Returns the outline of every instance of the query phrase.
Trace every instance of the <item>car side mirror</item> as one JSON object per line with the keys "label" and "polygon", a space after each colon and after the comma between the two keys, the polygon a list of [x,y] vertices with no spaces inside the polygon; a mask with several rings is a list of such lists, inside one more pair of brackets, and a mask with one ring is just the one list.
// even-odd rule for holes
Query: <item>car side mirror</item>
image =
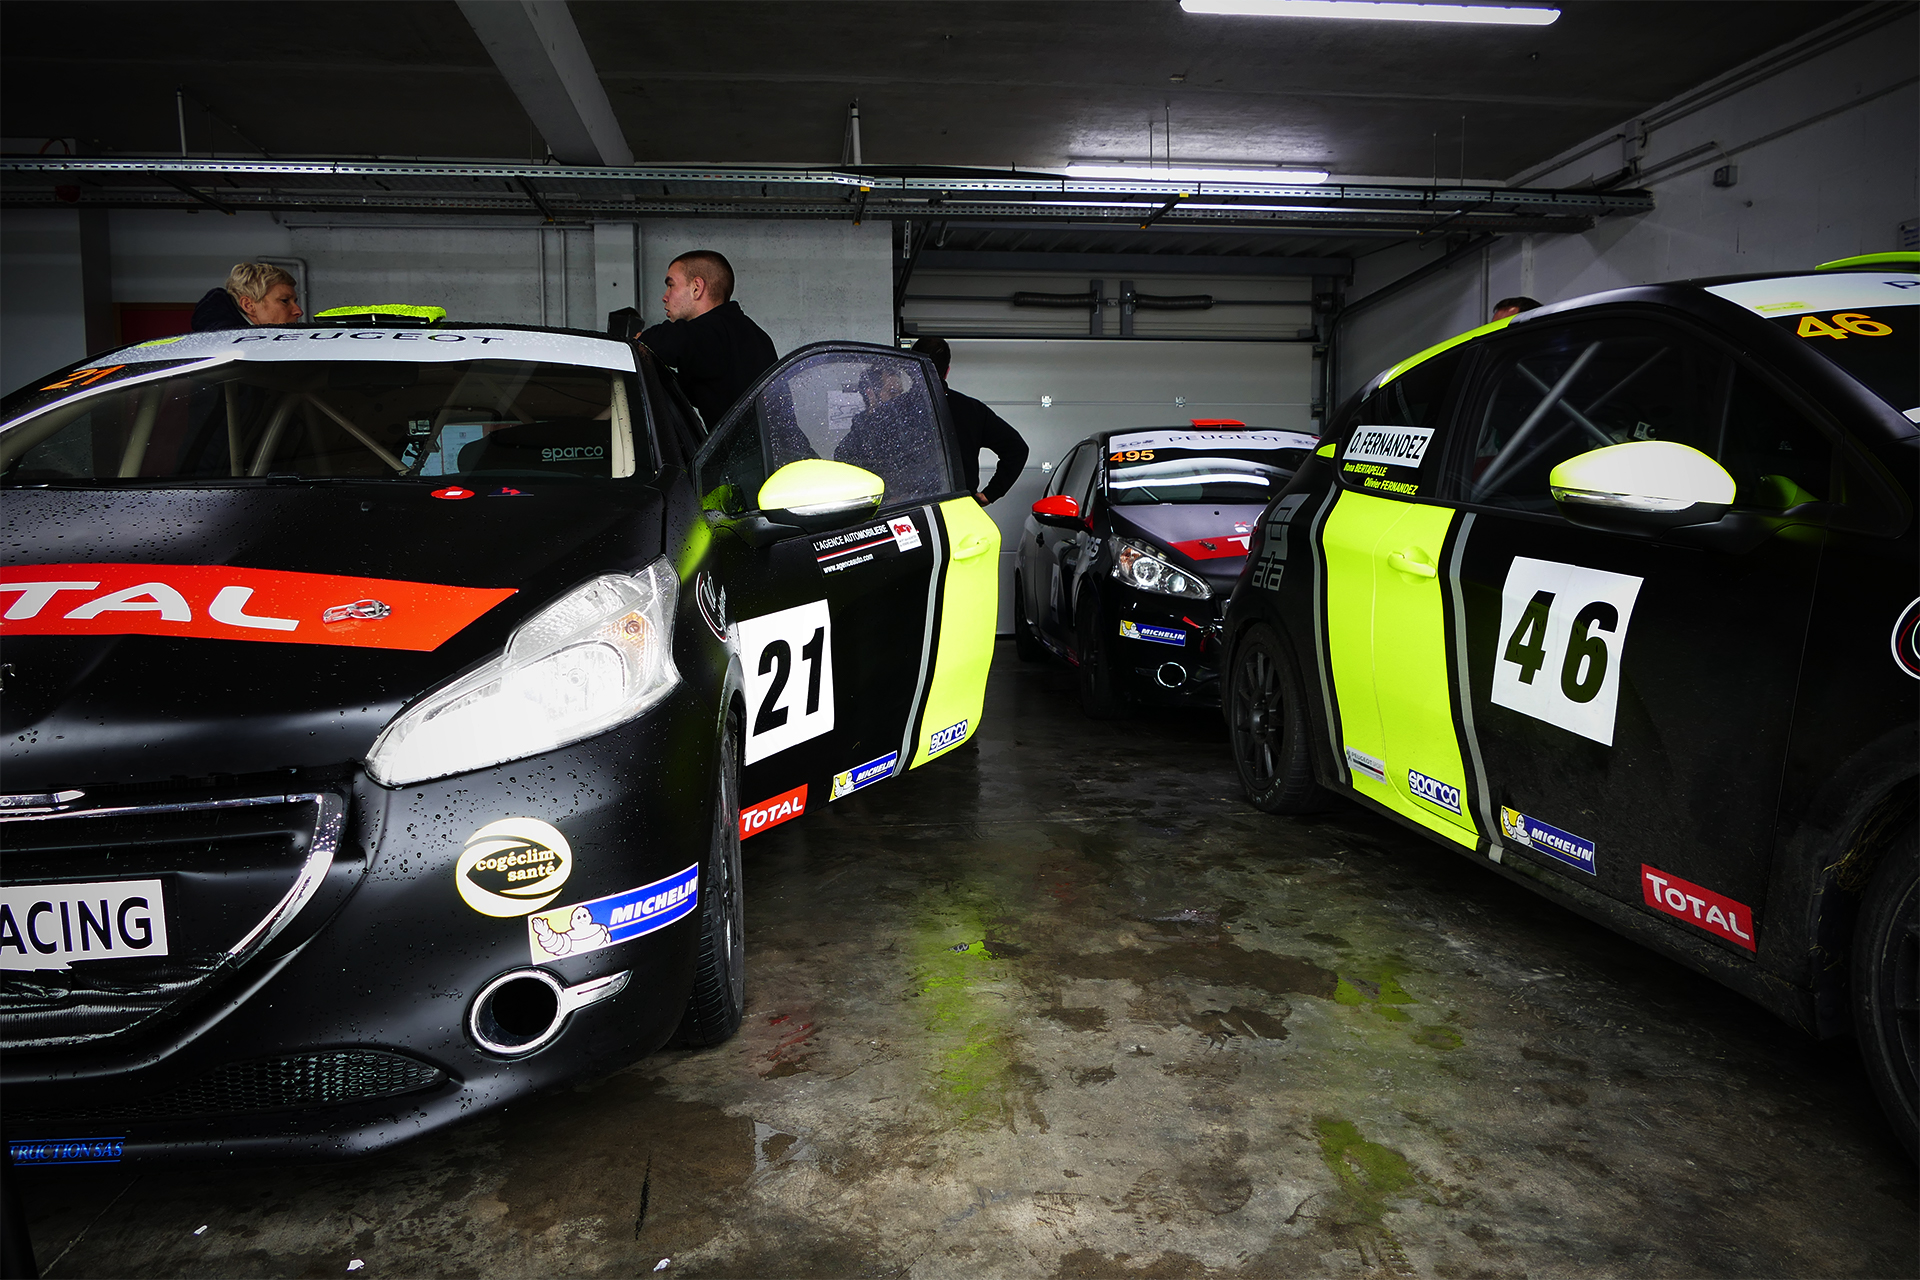
{"label": "car side mirror", "polygon": [[775,471],[762,486],[757,499],[760,510],[770,519],[812,532],[832,528],[863,518],[876,510],[884,499],[885,481],[873,472],[852,465],[820,459],[805,459],[788,464]]}
{"label": "car side mirror", "polygon": [[1054,495],[1035,502],[1030,509],[1034,517],[1041,524],[1060,528],[1078,530],[1086,527],[1086,523],[1081,514],[1077,500],[1067,495]]}
{"label": "car side mirror", "polygon": [[1572,522],[1590,527],[1626,531],[1651,531],[1717,522],[1731,508],[1737,486],[1730,474],[1709,456],[1686,445],[1665,441],[1633,441],[1594,450],[1560,462],[1550,473],[1549,484],[1556,506]]}

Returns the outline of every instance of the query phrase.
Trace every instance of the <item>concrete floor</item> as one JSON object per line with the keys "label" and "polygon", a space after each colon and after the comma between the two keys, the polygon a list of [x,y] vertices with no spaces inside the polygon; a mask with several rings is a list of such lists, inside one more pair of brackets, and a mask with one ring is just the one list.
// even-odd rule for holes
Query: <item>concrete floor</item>
{"label": "concrete floor", "polygon": [[500,1276],[676,1274],[712,1276],[1913,1276],[1920,1273],[1914,1169],[1885,1135],[1850,1045],[1813,1045],[1717,987],[1374,817],[1349,809],[1306,822],[1264,816],[1242,803],[1217,714],[1153,712],[1114,727],[1081,719],[1066,671],[1020,665],[1007,649],[997,660],[979,747],[748,842],[749,1014],[737,1040],[706,1054],[660,1053],[610,1077],[353,1165],[143,1175],[44,1170],[25,1187],[40,1262],[50,1276],[346,1276]]}

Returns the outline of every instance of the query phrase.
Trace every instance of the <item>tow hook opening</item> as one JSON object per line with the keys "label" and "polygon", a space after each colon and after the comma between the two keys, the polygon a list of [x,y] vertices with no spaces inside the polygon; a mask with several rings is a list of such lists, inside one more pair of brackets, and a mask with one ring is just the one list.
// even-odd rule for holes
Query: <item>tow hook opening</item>
{"label": "tow hook opening", "polygon": [[1156,678],[1159,684],[1170,689],[1178,688],[1185,683],[1188,674],[1186,669],[1182,664],[1175,662],[1165,662],[1156,670]]}
{"label": "tow hook opening", "polygon": [[468,1022],[471,1037],[482,1049],[504,1056],[520,1056],[538,1049],[557,1034],[564,1019],[561,983],[539,969],[524,969],[500,975],[487,984],[473,1003]]}

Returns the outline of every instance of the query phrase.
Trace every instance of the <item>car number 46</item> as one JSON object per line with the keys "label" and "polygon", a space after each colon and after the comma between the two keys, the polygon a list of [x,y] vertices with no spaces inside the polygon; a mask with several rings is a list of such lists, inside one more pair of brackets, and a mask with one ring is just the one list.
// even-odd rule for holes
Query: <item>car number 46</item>
{"label": "car number 46", "polygon": [[834,721],[831,620],[828,603],[822,600],[738,622],[737,632],[747,696],[745,760],[748,765],[832,730]]}
{"label": "car number 46", "polygon": [[1612,745],[1623,655],[1630,620],[1642,578],[1515,556],[1503,586],[1499,634],[1491,698],[1492,702],[1606,745]]}

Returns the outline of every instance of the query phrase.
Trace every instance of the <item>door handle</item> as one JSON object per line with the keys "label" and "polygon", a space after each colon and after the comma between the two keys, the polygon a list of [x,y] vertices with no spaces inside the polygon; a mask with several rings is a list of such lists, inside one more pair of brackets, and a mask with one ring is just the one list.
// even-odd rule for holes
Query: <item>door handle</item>
{"label": "door handle", "polygon": [[988,550],[993,540],[983,536],[976,535],[960,542],[955,546],[952,557],[956,561],[974,558]]}
{"label": "door handle", "polygon": [[1427,579],[1437,579],[1437,568],[1423,559],[1415,559],[1414,556],[1424,556],[1424,552],[1417,548],[1410,547],[1401,551],[1390,553],[1387,557],[1388,564],[1396,570],[1414,576]]}

